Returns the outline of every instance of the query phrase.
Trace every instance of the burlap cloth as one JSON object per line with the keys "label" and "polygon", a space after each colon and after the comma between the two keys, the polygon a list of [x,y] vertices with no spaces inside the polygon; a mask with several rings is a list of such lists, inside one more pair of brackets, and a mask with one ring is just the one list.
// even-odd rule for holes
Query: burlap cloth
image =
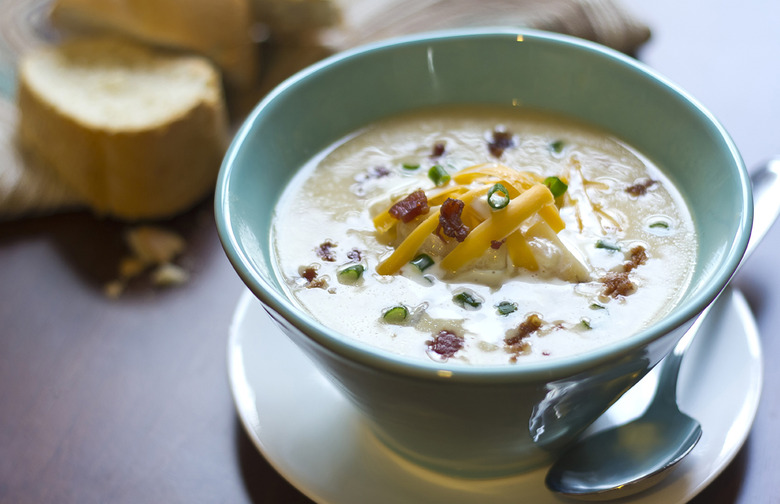
{"label": "burlap cloth", "polygon": [[[263,76],[254,93],[237,100],[252,103],[274,85],[306,65],[333,52],[367,42],[397,35],[455,27],[496,26],[521,26],[565,33],[591,40],[630,54],[650,37],[649,27],[636,19],[614,0],[343,0],[343,23],[340,27],[323,31],[314,36],[286,36],[266,41]],[[21,152],[16,143],[15,135],[17,112],[14,102],[15,65],[22,52],[41,44],[56,43],[58,35],[48,24],[48,0],[0,0],[0,220],[51,213],[78,208],[82,205],[75,193],[60,181],[55,173],[36,160],[31,153]],[[233,116],[236,123],[242,118],[240,113]]]}

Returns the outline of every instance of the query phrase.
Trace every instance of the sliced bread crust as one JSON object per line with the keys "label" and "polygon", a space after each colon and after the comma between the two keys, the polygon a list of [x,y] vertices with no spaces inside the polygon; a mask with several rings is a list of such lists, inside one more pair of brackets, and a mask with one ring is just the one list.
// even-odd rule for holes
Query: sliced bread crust
{"label": "sliced bread crust", "polygon": [[228,83],[240,89],[253,86],[258,79],[259,55],[257,44],[252,39],[252,22],[251,6],[247,0],[54,0],[51,9],[51,18],[55,25],[66,30],[84,33],[120,34],[151,45],[188,50],[207,56],[220,67]]}

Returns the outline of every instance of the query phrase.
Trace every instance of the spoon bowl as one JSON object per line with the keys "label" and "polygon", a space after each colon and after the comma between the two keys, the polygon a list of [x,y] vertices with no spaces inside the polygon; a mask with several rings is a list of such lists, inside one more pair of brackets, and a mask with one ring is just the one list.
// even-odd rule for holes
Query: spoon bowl
{"label": "spoon bowl", "polygon": [[[599,432],[576,443],[553,464],[544,480],[549,489],[566,496],[590,500],[603,500],[621,498],[643,491],[661,481],[696,445],[702,434],[701,426],[697,421],[679,410],[676,399],[677,380],[683,356],[711,310],[714,301],[701,314],[668,356],[662,361],[655,396],[643,415],[628,423]],[[741,265],[746,261],[780,215],[780,158],[769,162],[751,176],[753,187],[755,215],[752,232]]]}
{"label": "spoon bowl", "polygon": [[[662,420],[646,418],[627,424],[620,429],[612,429],[598,433],[591,438],[591,442],[601,444],[604,449],[594,456],[592,445],[580,445],[567,454],[567,467],[560,474],[550,473],[553,483],[561,486],[554,491],[573,497],[589,496],[594,500],[603,499],[608,491],[610,499],[624,497],[640,492],[655,485],[668,474],[668,470],[684,458],[693,448],[701,436],[702,430],[698,422],[684,413],[679,412]],[[651,455],[656,445],[678,447],[670,451],[668,460],[657,460]],[[628,485],[625,484],[626,464],[630,464],[630,472],[645,475]]]}

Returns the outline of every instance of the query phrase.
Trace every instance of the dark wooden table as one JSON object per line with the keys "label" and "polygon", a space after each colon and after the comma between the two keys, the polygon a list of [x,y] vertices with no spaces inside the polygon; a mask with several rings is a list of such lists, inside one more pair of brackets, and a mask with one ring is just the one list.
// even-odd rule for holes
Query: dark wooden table
{"label": "dark wooden table", "polygon": [[[199,207],[165,225],[187,237],[188,249],[179,261],[192,275],[186,285],[164,289],[152,287],[144,278],[132,283],[125,294],[115,301],[103,295],[103,285],[115,277],[118,260],[126,251],[121,238],[126,226],[77,213],[0,224],[0,503],[251,503],[284,503],[309,502],[274,472],[245,435],[234,411],[227,379],[225,349],[228,325],[243,288],[220,248],[209,201]],[[780,113],[780,42],[775,25],[780,17],[780,4],[756,0],[737,2],[702,2],[691,0],[626,0],[626,5],[652,26],[655,35],[638,56],[698,97],[727,126],[751,169],[780,151],[777,117]],[[776,478],[780,471],[780,396],[775,389],[780,373],[773,360],[780,357],[780,270],[775,266],[780,235],[777,227],[735,280],[753,308],[760,330],[766,364],[764,393],[752,433],[734,462],[694,503],[780,503]]]}

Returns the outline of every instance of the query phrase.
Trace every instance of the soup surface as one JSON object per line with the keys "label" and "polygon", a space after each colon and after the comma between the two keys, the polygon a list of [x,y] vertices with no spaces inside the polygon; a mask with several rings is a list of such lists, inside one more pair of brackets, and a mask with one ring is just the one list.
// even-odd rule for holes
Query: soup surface
{"label": "soup surface", "polygon": [[516,364],[584,352],[636,333],[667,313],[687,287],[697,247],[693,223],[682,197],[665,174],[641,155],[606,132],[559,116],[516,108],[463,107],[446,109],[430,109],[381,121],[349,136],[312,159],[293,179],[277,204],[273,231],[278,272],[294,300],[324,324],[348,336],[392,352],[433,360],[479,364]]}

